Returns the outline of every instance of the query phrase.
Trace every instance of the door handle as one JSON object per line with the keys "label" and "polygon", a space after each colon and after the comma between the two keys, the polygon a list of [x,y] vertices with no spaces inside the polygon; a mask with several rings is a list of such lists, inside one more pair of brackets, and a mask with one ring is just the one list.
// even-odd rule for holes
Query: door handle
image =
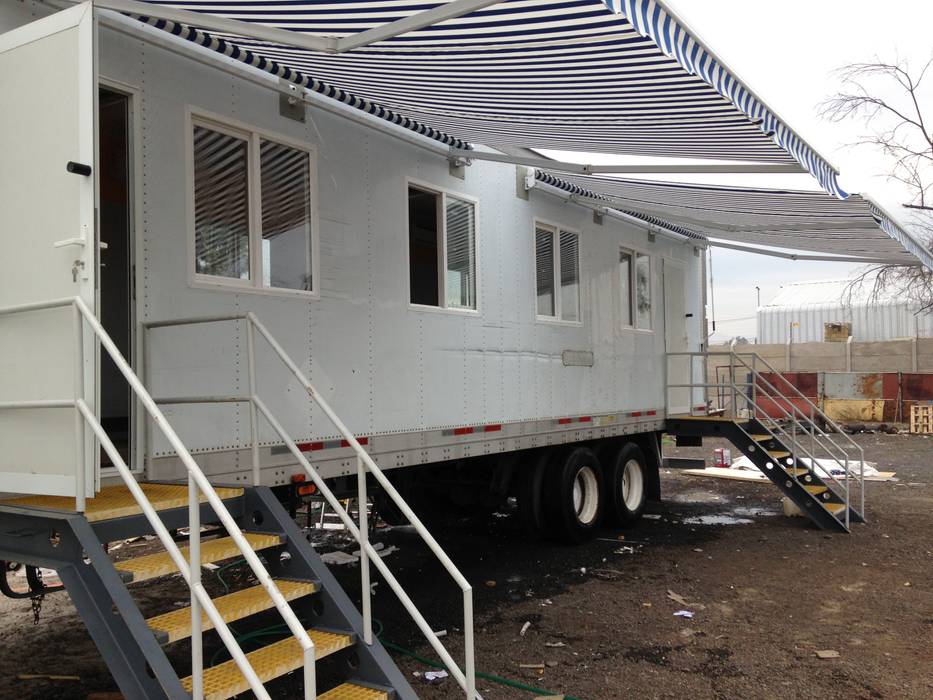
{"label": "door handle", "polygon": [[86,247],[86,242],[84,238],[80,237],[75,237],[54,242],[53,246],[56,248],[62,248],[74,246],[82,248]]}
{"label": "door handle", "polygon": [[81,230],[82,236],[69,238],[57,241],[53,243],[54,248],[62,248],[76,246],[74,247],[85,248],[88,243],[88,225],[82,225]]}

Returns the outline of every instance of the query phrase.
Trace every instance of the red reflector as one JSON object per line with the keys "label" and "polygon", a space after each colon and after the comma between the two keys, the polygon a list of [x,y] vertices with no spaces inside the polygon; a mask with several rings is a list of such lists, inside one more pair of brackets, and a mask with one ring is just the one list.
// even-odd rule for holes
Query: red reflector
{"label": "red reflector", "polygon": [[473,427],[465,427],[461,428],[457,428],[453,430],[454,435],[460,435],[471,434],[475,431]]}
{"label": "red reflector", "polygon": [[642,415],[642,412],[638,411],[639,412],[631,412],[630,415],[632,417],[638,417]]}
{"label": "red reflector", "polygon": [[318,441],[320,442],[316,442],[310,443],[309,450],[319,450],[324,449],[324,442],[322,441]]}
{"label": "red reflector", "polygon": [[[368,444],[368,438],[364,437],[359,437],[361,438],[357,438],[357,442],[362,446]],[[341,440],[341,447],[350,447],[350,444],[348,440]]]}
{"label": "red reflector", "polygon": [[502,427],[501,424],[499,425],[488,425],[484,427],[484,432],[494,432],[501,431]]}
{"label": "red reflector", "polygon": [[578,418],[578,421],[581,422],[585,423],[592,422],[592,417],[588,416],[586,416]]}
{"label": "red reflector", "polygon": [[297,487],[297,491],[299,495],[312,495],[317,492],[317,488],[313,483],[308,485]]}
{"label": "red reflector", "polygon": [[655,410],[651,410],[646,412],[646,415],[650,416],[654,416],[658,414],[657,413]]}
{"label": "red reflector", "polygon": [[293,474],[291,477],[291,481],[294,483],[300,483],[305,481],[307,477],[303,474]]}
{"label": "red reflector", "polygon": [[298,450],[304,452],[312,450],[311,443],[296,443],[296,448],[297,446]]}
{"label": "red reflector", "polygon": [[562,418],[558,419],[558,424],[568,424],[572,422],[572,418]]}

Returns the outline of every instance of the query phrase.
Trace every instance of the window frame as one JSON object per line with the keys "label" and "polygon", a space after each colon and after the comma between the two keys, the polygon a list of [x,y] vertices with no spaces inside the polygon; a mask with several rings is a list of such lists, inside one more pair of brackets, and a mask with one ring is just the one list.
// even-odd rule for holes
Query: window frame
{"label": "window frame", "polygon": [[[580,230],[548,220],[537,218],[533,220],[531,246],[533,267],[532,276],[533,305],[535,316],[535,321],[539,323],[572,326],[582,326],[584,315],[583,272],[583,236]],[[560,232],[571,233],[577,236],[578,320],[562,319],[561,271]],[[553,273],[554,316],[538,314],[537,293],[537,233],[538,229],[547,230],[552,234],[553,266]]]}
{"label": "window frame", "polygon": [[[419,179],[406,177],[404,195],[405,208],[404,223],[405,279],[406,299],[409,310],[460,315],[480,315],[482,300],[480,280],[481,259],[480,248],[480,206],[478,198]],[[410,252],[410,224],[408,203],[408,193],[412,188],[440,196],[440,205],[437,212],[438,246],[438,288],[439,306],[411,302]],[[475,308],[449,306],[447,296],[447,228],[446,205],[448,196],[470,203],[473,207],[474,228],[473,233],[474,259],[474,282]]]}
{"label": "window frame", "polygon": [[[232,291],[263,295],[320,299],[320,235],[317,170],[318,158],[317,148],[310,144],[289,136],[189,106],[186,111],[185,157],[188,243],[187,262],[189,287],[219,291]],[[247,198],[249,227],[250,279],[246,280],[197,273],[195,258],[196,253],[194,147],[194,129],[196,125],[246,141],[248,148]],[[263,286],[261,164],[260,141],[269,141],[309,154],[309,172],[310,238],[309,242],[311,290]]]}
{"label": "window frame", "polygon": [[[654,255],[647,251],[636,246],[623,244],[618,247],[619,253],[625,253],[629,255],[631,260],[631,270],[629,284],[629,309],[631,324],[622,324],[620,312],[618,324],[619,329],[626,332],[649,333],[655,333],[654,310],[655,301],[654,284],[655,275],[653,267]],[[637,324],[636,296],[637,274],[637,260],[639,256],[648,258],[649,286],[651,308],[649,314],[650,328],[639,328]],[[621,309],[622,300],[621,291],[621,281],[618,272],[619,259],[616,263],[617,267],[615,278],[618,289],[617,298]]]}

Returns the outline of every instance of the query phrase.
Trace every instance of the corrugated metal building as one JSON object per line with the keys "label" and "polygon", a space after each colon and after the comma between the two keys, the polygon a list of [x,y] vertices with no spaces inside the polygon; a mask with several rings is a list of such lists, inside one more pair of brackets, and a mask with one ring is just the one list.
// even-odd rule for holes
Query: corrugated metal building
{"label": "corrugated metal building", "polygon": [[818,342],[831,339],[843,341],[850,332],[855,341],[876,341],[914,337],[933,337],[933,314],[919,312],[919,305],[890,293],[870,302],[871,282],[849,289],[850,279],[798,282],[785,285],[770,302],[757,309],[758,343],[787,343],[791,332],[793,342]]}

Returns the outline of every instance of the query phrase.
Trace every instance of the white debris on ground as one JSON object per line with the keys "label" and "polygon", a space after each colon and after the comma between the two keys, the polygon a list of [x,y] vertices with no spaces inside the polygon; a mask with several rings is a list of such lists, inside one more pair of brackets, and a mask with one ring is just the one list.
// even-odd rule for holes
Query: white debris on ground
{"label": "white debris on ground", "polygon": [[[797,460],[808,468],[812,468],[820,478],[827,478],[829,474],[835,477],[844,477],[845,473],[844,465],[833,459],[815,459],[815,469],[810,458],[802,457]],[[731,469],[759,472],[758,468],[747,456],[742,456],[732,462]],[[864,462],[864,474],[866,478],[878,477],[880,473],[873,462]],[[862,462],[853,459],[848,465],[850,476],[857,477],[860,473]]]}

